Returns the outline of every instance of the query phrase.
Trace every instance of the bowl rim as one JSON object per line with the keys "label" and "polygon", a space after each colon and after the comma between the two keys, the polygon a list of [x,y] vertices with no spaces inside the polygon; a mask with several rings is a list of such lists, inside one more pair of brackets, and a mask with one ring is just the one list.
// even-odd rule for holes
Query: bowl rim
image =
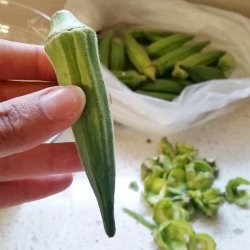
{"label": "bowl rim", "polygon": [[28,5],[11,0],[0,0],[0,5],[7,5],[9,4],[14,5],[35,13],[41,16],[49,21],[50,19],[50,17],[46,14],[39,10],[35,8],[31,7]]}

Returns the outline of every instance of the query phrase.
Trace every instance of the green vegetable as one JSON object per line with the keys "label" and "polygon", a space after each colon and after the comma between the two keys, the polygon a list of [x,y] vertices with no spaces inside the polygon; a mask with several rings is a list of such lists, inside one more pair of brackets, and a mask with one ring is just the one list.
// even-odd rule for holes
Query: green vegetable
{"label": "green vegetable", "polygon": [[175,64],[177,62],[191,55],[200,51],[210,43],[209,41],[206,41],[202,42],[187,46],[183,46],[173,50],[169,52],[154,60],[153,59],[153,64],[156,68],[159,75],[163,74],[166,71],[172,68]]}
{"label": "green vegetable", "polygon": [[158,164],[157,163],[157,158],[153,157],[152,158],[148,158],[144,160],[141,166],[141,179],[143,180],[147,177],[152,174],[154,165]]}
{"label": "green vegetable", "polygon": [[155,74],[156,70],[147,54],[143,48],[129,33],[125,31],[124,34],[125,43],[127,54],[130,60],[134,65],[138,71],[140,73],[146,75],[149,79],[154,80],[155,80]]}
{"label": "green vegetable", "polygon": [[173,159],[173,164],[174,162],[175,167],[180,168],[186,169],[185,168],[185,166],[197,157],[198,152],[197,149],[193,148],[192,146],[188,144],[182,143],[177,142],[175,147],[176,153],[176,154]]}
{"label": "green vegetable", "polygon": [[188,67],[197,66],[206,66],[211,64],[215,62],[226,53],[223,51],[219,51],[215,50],[213,51],[199,52],[192,55],[188,57],[183,60],[179,61],[176,63],[172,72],[172,76],[176,77],[180,79],[184,79],[188,78],[189,75],[188,74],[181,66],[190,66]]}
{"label": "green vegetable", "polygon": [[185,87],[176,81],[163,79],[157,79],[153,82],[144,82],[138,86],[138,89],[143,91],[147,91],[158,92],[167,93],[180,94],[180,93],[184,88]]}
{"label": "green vegetable", "polygon": [[167,137],[163,137],[160,142],[158,146],[158,149],[157,150],[159,154],[162,154],[167,155],[172,159],[175,155],[175,150],[173,146],[170,142]]}
{"label": "green vegetable", "polygon": [[155,225],[147,221],[144,217],[137,213],[129,209],[125,208],[123,208],[123,211],[138,222],[140,223],[150,230],[153,231],[156,227]]}
{"label": "green vegetable", "polygon": [[[208,49],[206,52],[202,49],[209,45],[210,41],[195,42],[191,41],[195,36],[193,34],[172,32],[174,31],[159,30],[151,27],[120,27],[114,28],[103,34],[99,33],[100,41],[100,57],[101,61],[107,68],[111,70],[116,77],[133,91],[142,95],[149,96],[160,100],[173,101],[188,86],[205,81],[216,79],[226,79],[225,72],[236,67],[236,62],[232,55],[224,51]],[[186,158],[182,156],[178,158]]]}
{"label": "green vegetable", "polygon": [[194,36],[193,35],[185,34],[174,34],[160,39],[152,43],[145,48],[147,49],[145,49],[149,56],[154,56],[154,57],[158,56],[158,57],[171,51],[181,46],[188,41],[192,39],[193,39]]}
{"label": "green vegetable", "polygon": [[188,222],[181,220],[172,220],[161,224],[157,229],[158,230],[154,230],[154,236],[155,240],[160,248],[161,249],[166,250],[164,249],[175,250],[185,250],[187,249],[187,245],[192,235],[193,236],[194,235],[194,231],[192,227]]}
{"label": "green vegetable", "polygon": [[162,39],[162,36],[152,34],[148,33],[144,33],[144,36],[146,40],[150,43],[158,41],[160,39]]}
{"label": "green vegetable", "polygon": [[166,196],[167,190],[167,180],[159,177],[155,177],[151,175],[152,176],[148,176],[144,181],[144,188],[145,192],[144,193],[144,199],[149,205],[153,206],[161,199]]}
{"label": "green vegetable", "polygon": [[224,203],[224,198],[219,189],[215,188],[211,188],[204,192],[200,191],[201,190],[189,191],[188,193],[191,198],[194,202],[198,209],[206,215],[210,217],[216,215],[220,206]]}
{"label": "green vegetable", "polygon": [[[183,220],[167,220],[163,222],[156,226],[147,220],[139,214],[124,207],[123,211],[138,222],[143,225],[150,230],[153,234],[156,243],[161,250],[215,250],[216,245],[213,239],[209,235],[202,233],[196,234],[193,229],[190,223]],[[162,202],[162,205],[159,209],[160,216],[158,217],[163,219],[170,214],[167,209],[172,207],[166,203]],[[166,205],[166,207],[163,206]]]}
{"label": "green vegetable", "polygon": [[187,155],[188,155],[192,158],[196,157],[198,153],[198,150],[194,148],[194,147],[190,145],[185,143],[177,142],[175,146],[176,148],[176,154]]}
{"label": "green vegetable", "polygon": [[187,153],[185,154],[178,154],[174,157],[172,161],[174,165],[176,168],[180,168],[185,169],[186,165],[190,163],[193,159],[191,155]]}
{"label": "green vegetable", "polygon": [[162,154],[160,153],[158,156],[158,165],[159,163],[162,167],[166,176],[168,173],[174,166],[173,162],[172,162],[170,157],[168,156],[170,155]]}
{"label": "green vegetable", "polygon": [[194,160],[186,166],[186,167],[187,187],[192,190],[197,190],[197,189],[201,190],[205,190],[209,189],[212,185],[214,180],[214,176],[213,171],[211,167],[206,161],[200,160]]}
{"label": "green vegetable", "polygon": [[234,58],[231,54],[227,53],[221,57],[218,62],[218,67],[223,71],[227,71],[235,67],[236,66],[236,62]]}
{"label": "green vegetable", "polygon": [[156,98],[161,99],[167,101],[171,101],[177,97],[178,96],[177,94],[169,93],[156,92],[152,91],[146,91],[138,89],[135,92],[139,94],[140,94]]}
{"label": "green vegetable", "polygon": [[136,181],[132,181],[129,185],[129,188],[134,191],[137,192],[139,189],[138,185]]}
{"label": "green vegetable", "polygon": [[223,72],[219,69],[214,67],[202,66],[197,66],[191,67],[185,66],[181,66],[188,74],[190,78],[191,79],[195,82],[199,83],[200,82],[211,80],[220,79],[225,79],[226,77]]}
{"label": "green vegetable", "polygon": [[154,208],[153,218],[157,225],[159,225],[164,222],[172,220],[183,220],[187,221],[189,218],[189,216],[186,210],[185,210],[176,203],[175,203],[169,198],[164,198],[159,201],[156,204]]}
{"label": "green vegetable", "polygon": [[188,250],[216,250],[216,244],[214,240],[208,235],[203,233],[199,233],[201,234],[196,234],[190,237],[190,241],[188,243]]}
{"label": "green vegetable", "polygon": [[248,203],[250,199],[250,196],[246,190],[240,190],[237,188],[241,185],[250,185],[250,181],[240,177],[235,177],[237,178],[232,179],[227,183],[226,188],[226,193],[225,195],[228,202],[234,203],[240,206],[246,206]]}
{"label": "green vegetable", "polygon": [[115,234],[114,205],[115,171],[114,146],[113,143],[113,126],[109,106],[109,101],[101,73],[97,44],[97,39],[95,31],[83,24],[72,15],[69,11],[62,10],[55,13],[51,19],[51,30],[45,45],[45,49],[54,67],[59,84],[64,85],[76,84],[83,89],[86,95],[87,102],[84,113],[76,123],[72,127],[80,158],[85,168],[88,178],[96,196],[99,205],[107,235],[111,237]]}
{"label": "green vegetable", "polygon": [[227,185],[225,194],[220,191],[220,189],[212,187],[214,181],[218,173],[218,167],[216,162],[211,159],[200,159],[198,155],[198,150],[188,144],[177,142],[174,147],[167,137],[163,137],[160,142],[157,149],[159,155],[145,159],[141,167],[141,175],[144,182],[144,199],[146,203],[150,205],[153,213],[153,218],[155,225],[148,221],[140,215],[129,210],[125,212],[142,224],[151,230],[155,241],[160,249],[165,250],[216,250],[216,243],[209,235],[202,233],[196,234],[191,226],[188,222],[195,218],[198,211],[209,217],[213,217],[217,215],[219,208],[224,204],[225,200],[236,203],[241,206],[245,206],[250,199],[250,195],[244,190],[237,189],[241,185],[250,185],[250,181],[238,177],[229,181]]}
{"label": "green vegetable", "polygon": [[167,182],[168,186],[176,188],[182,191],[182,190],[186,190],[187,186],[186,185],[186,175],[184,169],[180,168],[175,168],[171,170],[170,171],[167,177]]}
{"label": "green vegetable", "polygon": [[164,30],[158,29],[147,27],[133,27],[130,31],[131,35],[136,38],[139,39],[143,38],[147,38],[149,36],[161,37],[165,37],[173,34],[172,33],[172,32]]}
{"label": "green vegetable", "polygon": [[113,74],[121,81],[130,88],[132,89],[136,89],[139,85],[141,83],[147,80],[147,77],[144,75],[139,74],[137,71],[133,70],[129,70],[127,71],[112,71]]}
{"label": "green vegetable", "polygon": [[106,67],[109,68],[110,64],[110,55],[111,45],[114,31],[113,33],[112,29],[111,31],[108,31],[102,38],[99,45],[99,54],[101,63]]}
{"label": "green vegetable", "polygon": [[114,70],[118,70],[120,71],[124,69],[125,65],[125,48],[123,40],[120,38],[115,37],[115,38],[112,39],[111,47],[110,60],[110,69],[114,71]]}

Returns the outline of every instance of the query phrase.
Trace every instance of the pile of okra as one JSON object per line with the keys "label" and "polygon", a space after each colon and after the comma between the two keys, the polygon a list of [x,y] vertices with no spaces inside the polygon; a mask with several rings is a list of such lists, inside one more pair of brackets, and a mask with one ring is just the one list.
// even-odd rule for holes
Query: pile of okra
{"label": "pile of okra", "polygon": [[[219,210],[225,202],[236,205],[243,208],[247,209],[250,199],[250,194],[244,186],[250,186],[250,181],[244,178],[236,176],[228,181],[224,189],[216,187],[215,181],[219,173],[219,167],[215,160],[201,157],[198,150],[191,145],[181,142],[171,143],[167,137],[163,137],[157,147],[157,152],[154,156],[148,157],[141,163],[141,179],[143,183],[143,197],[144,201],[152,215],[152,220],[148,220],[141,215],[129,209],[123,209],[126,213],[151,230],[155,241],[160,250],[216,250],[216,242],[211,236],[205,233],[196,232],[195,228],[192,225],[194,221],[198,221],[202,214],[209,218],[213,218],[217,216]],[[136,187],[135,183],[131,183],[130,188],[133,186]]]}
{"label": "pile of okra", "polygon": [[124,84],[137,93],[169,101],[175,99],[182,91],[186,87],[190,85],[210,80],[221,79],[227,78],[228,73],[235,67],[236,63],[232,55],[223,50],[211,49],[211,41],[205,40],[197,42],[193,34],[166,31],[140,27],[124,28],[115,28],[98,32],[99,46],[99,51],[101,63],[107,68]]}

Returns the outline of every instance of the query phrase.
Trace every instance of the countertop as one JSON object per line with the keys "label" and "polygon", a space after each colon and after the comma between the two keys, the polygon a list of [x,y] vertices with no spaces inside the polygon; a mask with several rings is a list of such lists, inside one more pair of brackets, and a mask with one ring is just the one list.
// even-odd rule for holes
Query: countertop
{"label": "countertop", "polygon": [[[240,176],[250,179],[250,101],[247,101],[244,105],[232,113],[225,115],[194,128],[175,134],[153,135],[135,131],[120,124],[115,124],[115,136],[117,171],[116,188],[116,199],[115,211],[117,227],[116,237],[108,239],[104,233],[98,208],[93,194],[84,173],[76,174],[73,183],[70,188],[61,193],[45,199],[0,211],[0,250],[80,250],[85,249],[97,250],[101,249],[118,250],[141,250],[158,249],[153,241],[151,233],[145,228],[137,223],[121,211],[125,207],[146,214],[146,210],[141,197],[141,188],[136,192],[128,188],[131,181],[137,181],[140,185],[140,166],[145,157],[156,155],[156,147],[161,137],[167,135],[172,142],[180,141],[189,143],[199,149],[200,155],[206,157],[215,159],[220,167],[220,175],[215,185],[223,188],[228,180],[236,176]],[[197,232],[205,232],[213,236],[217,243],[217,250],[249,250],[250,240],[250,207],[242,210],[234,205],[225,204],[219,211],[218,216],[214,219],[202,219],[194,222],[194,227]],[[35,3],[37,7],[50,15],[56,9],[60,9],[63,1],[30,1],[20,0],[19,2]],[[56,142],[73,141],[73,136],[69,128],[59,138]]]}

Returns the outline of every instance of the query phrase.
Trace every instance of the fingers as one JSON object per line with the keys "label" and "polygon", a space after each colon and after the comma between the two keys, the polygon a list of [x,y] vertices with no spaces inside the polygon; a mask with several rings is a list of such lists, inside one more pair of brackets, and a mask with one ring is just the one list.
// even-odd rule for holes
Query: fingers
{"label": "fingers", "polygon": [[51,82],[34,82],[12,81],[0,81],[0,102],[2,102],[10,99],[16,97],[32,93],[49,87],[55,86],[58,84]]}
{"label": "fingers", "polygon": [[0,158],[0,182],[3,181],[17,180],[49,175],[53,174],[57,174],[70,173],[79,171],[84,170],[80,162],[77,152],[76,147],[74,143],[55,143],[53,144],[43,144],[37,147],[27,151],[6,157]]}
{"label": "fingers", "polygon": [[72,86],[66,87],[54,87],[43,90],[24,96],[15,98],[0,104],[0,157],[8,156],[8,155],[24,151],[30,149],[39,145],[48,138],[69,127],[79,118],[83,110],[85,103],[85,96],[82,90],[78,87]]}
{"label": "fingers", "polygon": [[57,175],[53,176],[34,179],[21,180],[17,181],[4,182],[0,183],[0,208],[4,208],[17,205],[24,203],[44,198],[62,191],[68,187],[72,182],[72,175]]}
{"label": "fingers", "polygon": [[0,39],[0,79],[5,80],[9,79],[20,80],[39,80],[56,81],[56,77],[52,66],[47,56],[46,55],[42,46],[21,43],[8,41]]}

